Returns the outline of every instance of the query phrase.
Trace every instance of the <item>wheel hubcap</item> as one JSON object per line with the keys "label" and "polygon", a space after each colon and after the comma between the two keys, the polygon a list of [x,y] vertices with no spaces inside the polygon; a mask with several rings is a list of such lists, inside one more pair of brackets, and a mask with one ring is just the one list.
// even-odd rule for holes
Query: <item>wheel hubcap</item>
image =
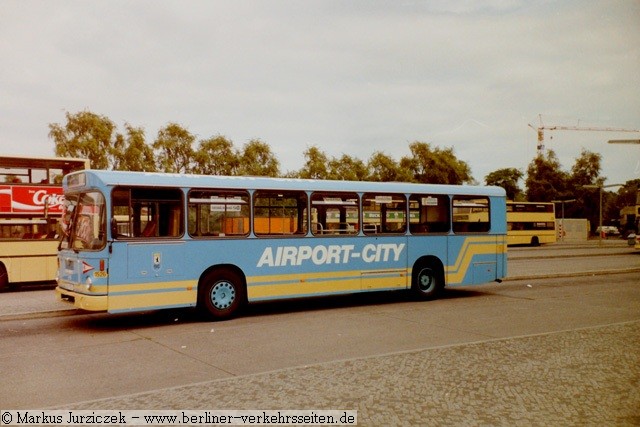
{"label": "wheel hubcap", "polygon": [[212,288],[210,294],[210,299],[214,307],[218,309],[224,309],[228,308],[232,304],[235,299],[236,293],[234,286],[230,282],[222,281],[215,284]]}
{"label": "wheel hubcap", "polygon": [[420,273],[418,281],[418,284],[421,291],[426,292],[430,291],[434,287],[435,283],[432,270],[428,269],[423,269]]}

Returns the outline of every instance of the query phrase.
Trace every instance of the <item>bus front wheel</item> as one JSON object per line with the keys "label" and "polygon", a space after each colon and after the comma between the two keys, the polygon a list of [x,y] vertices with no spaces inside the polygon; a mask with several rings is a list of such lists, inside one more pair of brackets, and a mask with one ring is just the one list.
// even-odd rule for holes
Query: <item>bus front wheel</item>
{"label": "bus front wheel", "polygon": [[414,269],[412,280],[412,289],[414,293],[418,298],[427,300],[436,298],[444,286],[444,280],[442,272],[432,263],[416,265]]}
{"label": "bus front wheel", "polygon": [[231,318],[236,313],[243,303],[244,299],[244,283],[241,277],[233,271],[227,270],[219,270],[208,273],[201,282],[200,299],[201,307],[214,319],[219,320]]}

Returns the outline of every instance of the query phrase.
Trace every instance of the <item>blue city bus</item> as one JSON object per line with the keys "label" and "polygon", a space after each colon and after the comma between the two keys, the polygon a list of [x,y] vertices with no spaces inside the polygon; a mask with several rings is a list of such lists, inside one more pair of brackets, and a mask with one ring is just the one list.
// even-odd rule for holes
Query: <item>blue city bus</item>
{"label": "blue city bus", "polygon": [[504,189],[497,187],[309,180],[254,177],[235,177],[87,170],[66,175],[63,184],[66,203],[64,218],[65,235],[60,244],[57,296],[83,310],[117,313],[196,306],[213,319],[229,318],[249,302],[374,291],[409,289],[422,299],[434,299],[444,287],[499,282],[506,274],[506,206]]}

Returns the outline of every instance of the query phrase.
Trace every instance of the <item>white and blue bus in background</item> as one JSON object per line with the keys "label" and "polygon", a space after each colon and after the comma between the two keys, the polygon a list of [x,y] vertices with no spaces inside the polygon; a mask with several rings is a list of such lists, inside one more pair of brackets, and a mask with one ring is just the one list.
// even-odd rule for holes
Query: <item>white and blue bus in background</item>
{"label": "white and blue bus in background", "polygon": [[421,299],[434,299],[444,286],[472,285],[502,280],[507,272],[506,206],[504,189],[497,187],[308,180],[253,177],[232,177],[88,170],[67,175],[64,180],[66,234],[60,245],[57,296],[81,309],[117,313],[197,306],[214,319],[228,318],[250,302],[373,291],[410,289]]}

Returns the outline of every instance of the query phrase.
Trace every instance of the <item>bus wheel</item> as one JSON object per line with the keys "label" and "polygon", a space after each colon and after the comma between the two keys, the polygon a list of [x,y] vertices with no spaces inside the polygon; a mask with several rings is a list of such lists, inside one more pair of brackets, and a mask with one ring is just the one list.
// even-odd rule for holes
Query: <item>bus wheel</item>
{"label": "bus wheel", "polygon": [[540,245],[539,239],[538,236],[533,236],[531,242],[531,246],[535,246],[536,247]]}
{"label": "bus wheel", "polygon": [[5,267],[1,262],[0,265],[0,291],[8,290],[9,284],[7,271]]}
{"label": "bus wheel", "polygon": [[208,273],[201,283],[201,305],[212,318],[217,319],[226,319],[232,317],[241,306],[244,300],[244,288],[243,281],[235,272],[228,270],[218,270]]}
{"label": "bus wheel", "polygon": [[427,264],[423,264],[417,265],[414,269],[412,280],[412,289],[415,295],[421,299],[427,300],[436,298],[437,296],[444,286],[443,275],[439,269],[435,267],[431,262]]}

